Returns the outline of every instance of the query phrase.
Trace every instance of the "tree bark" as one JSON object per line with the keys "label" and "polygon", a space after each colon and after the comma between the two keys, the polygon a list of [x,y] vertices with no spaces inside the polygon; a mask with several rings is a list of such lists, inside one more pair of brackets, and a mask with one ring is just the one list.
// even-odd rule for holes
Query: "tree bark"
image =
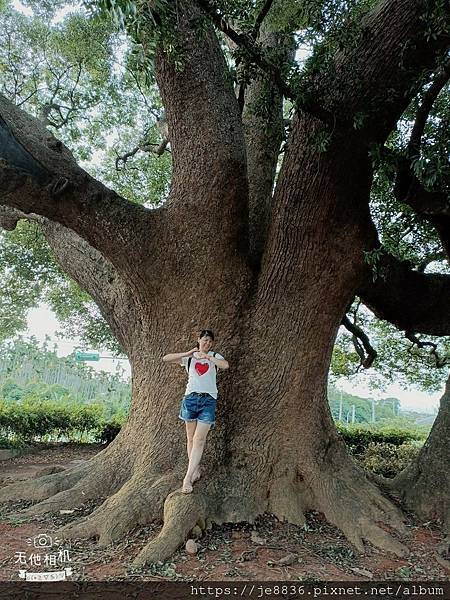
{"label": "tree bark", "polygon": [[442,523],[450,535],[450,476],[448,468],[450,461],[450,377],[446,384],[445,391],[440,401],[440,410],[429,436],[420,453],[414,461],[391,482],[390,487],[398,491],[406,505],[424,520],[436,520]]}
{"label": "tree bark", "polygon": [[210,23],[202,25],[203,16],[195,1],[186,0],[177,6],[178,50],[182,58],[181,68],[167,52],[159,51],[156,62],[156,77],[166,112],[172,151],[173,168],[171,193],[166,208],[170,211],[169,232],[170,238],[190,237],[189,262],[197,268],[196,255],[200,254],[203,262],[233,260],[236,254],[246,256],[248,247],[248,189],[245,145],[241,118],[231,79],[215,33]]}
{"label": "tree bark", "polygon": [[137,307],[131,290],[122,279],[119,273],[108,260],[103,257],[101,253],[90,245],[73,231],[42,216],[24,213],[6,206],[0,206],[0,227],[9,230],[14,230],[18,222],[23,219],[37,223],[51,248],[57,262],[64,272],[75,281],[83,290],[89,294],[98,307],[104,319],[116,336],[125,354],[129,351],[128,340],[137,336],[139,331],[139,323],[133,317]]}
{"label": "tree bark", "polygon": [[118,271],[101,254],[75,233],[59,224],[41,217],[37,220],[45,237],[51,248],[60,267],[85,291],[89,294],[98,307],[109,328],[114,331],[124,353],[130,352],[129,340],[139,335],[140,323],[135,317],[138,306],[130,288],[123,280]]}
{"label": "tree bark", "polygon": [[141,258],[142,248],[137,241],[140,236],[148,239],[149,227],[154,226],[157,218],[151,211],[127,201],[91,177],[78,166],[69,150],[46,129],[39,120],[27,114],[0,94],[0,185],[3,193],[0,199],[0,205],[16,209],[26,214],[37,214],[71,229],[106,256],[120,269],[126,271],[130,257]]}
{"label": "tree bark", "polygon": [[445,336],[450,334],[450,317],[448,309],[450,298],[450,276],[440,274],[425,274],[411,269],[409,263],[401,261],[386,253],[381,259],[377,267],[377,273],[372,272],[368,267],[365,276],[357,292],[362,300],[378,317],[394,324],[398,329],[437,336]]}
{"label": "tree bark", "polygon": [[[258,268],[264,248],[270,216],[277,165],[279,160],[281,147],[284,136],[283,96],[274,82],[260,72],[245,90],[243,113],[242,117],[246,142],[249,188],[249,255],[254,268]],[[268,30],[263,22],[258,42],[266,52],[276,50],[283,62],[292,63],[294,56],[294,47],[292,36]]]}

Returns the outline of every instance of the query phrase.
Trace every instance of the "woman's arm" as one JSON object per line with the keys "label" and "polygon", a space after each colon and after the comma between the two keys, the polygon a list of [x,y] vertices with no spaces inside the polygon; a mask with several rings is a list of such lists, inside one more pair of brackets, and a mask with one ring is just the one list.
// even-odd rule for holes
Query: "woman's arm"
{"label": "woman's arm", "polygon": [[229,368],[229,364],[227,360],[223,359],[219,359],[215,357],[211,356],[209,358],[211,362],[213,362],[218,368],[223,369],[227,369]]}
{"label": "woman's arm", "polygon": [[198,347],[193,349],[187,352],[177,353],[171,353],[163,356],[162,360],[164,361],[162,362],[173,363],[178,363],[180,362],[182,358],[188,357],[193,355],[193,353],[198,351]]}

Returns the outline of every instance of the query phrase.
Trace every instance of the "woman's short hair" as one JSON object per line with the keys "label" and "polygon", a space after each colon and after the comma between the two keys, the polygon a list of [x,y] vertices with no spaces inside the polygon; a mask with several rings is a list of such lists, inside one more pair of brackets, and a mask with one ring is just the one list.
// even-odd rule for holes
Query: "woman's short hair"
{"label": "woman's short hair", "polygon": [[199,339],[206,336],[211,338],[214,342],[214,334],[212,330],[206,329],[204,330],[202,330],[199,335]]}

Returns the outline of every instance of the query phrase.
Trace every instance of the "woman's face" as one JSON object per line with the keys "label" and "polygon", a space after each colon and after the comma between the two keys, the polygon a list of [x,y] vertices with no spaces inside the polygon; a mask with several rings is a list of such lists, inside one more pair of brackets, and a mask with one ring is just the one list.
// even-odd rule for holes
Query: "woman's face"
{"label": "woman's face", "polygon": [[204,336],[198,339],[199,352],[203,352],[206,354],[210,351],[213,345],[213,340],[208,336]]}

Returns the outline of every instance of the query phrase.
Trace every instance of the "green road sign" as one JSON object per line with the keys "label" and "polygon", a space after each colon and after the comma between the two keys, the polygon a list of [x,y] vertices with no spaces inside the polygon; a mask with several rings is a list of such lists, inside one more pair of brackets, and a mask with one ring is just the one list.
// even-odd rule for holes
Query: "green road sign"
{"label": "green road sign", "polygon": [[86,361],[99,361],[100,359],[99,353],[93,352],[90,353],[77,351],[75,354],[75,359],[77,362]]}

